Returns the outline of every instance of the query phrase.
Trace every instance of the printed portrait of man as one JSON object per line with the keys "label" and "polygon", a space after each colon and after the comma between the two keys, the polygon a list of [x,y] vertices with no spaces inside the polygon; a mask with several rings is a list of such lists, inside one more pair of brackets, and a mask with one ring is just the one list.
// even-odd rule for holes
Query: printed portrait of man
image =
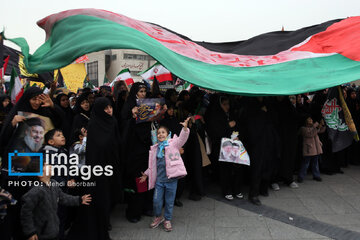
{"label": "printed portrait of man", "polygon": [[234,142],[232,144],[231,158],[234,162],[238,162],[240,160],[240,156],[241,152],[240,149],[240,145],[238,143]]}
{"label": "printed portrait of man", "polygon": [[24,135],[23,139],[20,139],[19,143],[17,146],[17,150],[20,152],[38,152],[43,144],[45,132],[45,129],[43,121],[39,118],[34,117],[36,118],[31,118],[25,121],[24,122],[25,126]]}
{"label": "printed portrait of man", "polygon": [[232,145],[231,141],[224,141],[221,147],[221,150],[220,159],[227,160],[229,161],[231,159],[232,151]]}

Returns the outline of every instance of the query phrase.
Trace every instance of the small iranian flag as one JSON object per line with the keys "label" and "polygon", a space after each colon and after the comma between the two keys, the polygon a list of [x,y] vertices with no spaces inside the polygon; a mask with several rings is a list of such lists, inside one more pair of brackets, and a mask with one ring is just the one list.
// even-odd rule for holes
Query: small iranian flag
{"label": "small iranian flag", "polygon": [[116,82],[121,80],[125,81],[127,85],[130,85],[134,83],[134,81],[130,73],[129,69],[124,69],[120,71],[115,79],[114,79],[110,85],[112,88]]}
{"label": "small iranian flag", "polygon": [[187,82],[183,85],[183,89],[189,91],[194,85],[188,82]]}
{"label": "small iranian flag", "polygon": [[172,77],[171,72],[159,63],[158,62],[156,63],[148,69],[138,74],[141,75],[144,80],[153,80],[155,75],[156,77],[156,78],[159,82],[159,83],[167,81],[172,81]]}
{"label": "small iranian flag", "polygon": [[12,69],[12,70],[10,82],[10,90],[11,102],[14,104],[20,99],[24,92],[24,89],[19,76],[17,74],[15,68]]}

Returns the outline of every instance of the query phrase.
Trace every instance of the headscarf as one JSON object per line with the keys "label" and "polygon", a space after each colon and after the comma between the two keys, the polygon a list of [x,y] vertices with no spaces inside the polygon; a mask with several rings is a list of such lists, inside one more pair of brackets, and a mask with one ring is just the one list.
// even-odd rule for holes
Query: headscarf
{"label": "headscarf", "polygon": [[[2,94],[4,95],[0,95],[0,112],[1,112],[6,114],[10,112],[10,111],[13,106],[13,103],[12,105],[11,101],[10,97],[8,95]],[[2,103],[7,99],[9,99],[10,101],[10,103],[4,108]]]}
{"label": "headscarf", "polygon": [[85,100],[89,101],[88,100],[88,95],[90,94],[86,92],[86,93],[81,94],[77,99],[75,104],[74,109],[75,114],[79,114],[82,113],[89,117],[90,115],[90,111],[86,111],[81,107],[81,103]]}

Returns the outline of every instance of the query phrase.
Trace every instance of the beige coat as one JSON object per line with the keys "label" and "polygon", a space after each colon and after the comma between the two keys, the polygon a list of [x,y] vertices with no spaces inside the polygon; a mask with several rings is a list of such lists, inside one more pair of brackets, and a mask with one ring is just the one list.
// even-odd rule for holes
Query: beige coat
{"label": "beige coat", "polygon": [[322,144],[318,136],[318,133],[322,133],[326,130],[325,126],[320,129],[317,128],[319,124],[315,123],[312,127],[301,127],[300,131],[302,136],[303,136],[303,156],[314,156],[319,155],[323,153],[322,148]]}

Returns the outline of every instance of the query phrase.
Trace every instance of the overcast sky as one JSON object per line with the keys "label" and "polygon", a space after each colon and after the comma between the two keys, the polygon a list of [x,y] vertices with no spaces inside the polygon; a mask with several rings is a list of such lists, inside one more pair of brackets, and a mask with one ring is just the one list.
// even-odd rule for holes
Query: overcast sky
{"label": "overcast sky", "polygon": [[182,0],[178,1],[166,0],[65,0],[59,1],[47,0],[13,0],[1,5],[0,26],[5,28],[7,38],[24,37],[29,42],[30,52],[34,52],[44,41],[45,37],[44,31],[36,25],[37,21],[51,14],[70,9],[83,8],[95,8],[109,10],[136,19],[155,23],[189,37],[193,40],[215,42],[222,42],[242,40],[267,32],[281,30],[282,25],[287,30],[294,30],[334,19],[360,15],[360,0],[245,0]]}

